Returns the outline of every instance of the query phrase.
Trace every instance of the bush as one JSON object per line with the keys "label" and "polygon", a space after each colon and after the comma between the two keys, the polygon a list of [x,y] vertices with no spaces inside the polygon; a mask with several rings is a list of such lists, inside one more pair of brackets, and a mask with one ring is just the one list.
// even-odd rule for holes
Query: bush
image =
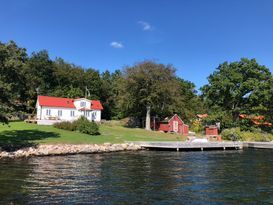
{"label": "bush", "polygon": [[91,135],[99,135],[99,127],[95,122],[91,122],[87,119],[84,117],[82,117],[77,120],[72,122],[66,121],[61,122],[57,123],[56,122],[53,126],[59,129],[62,129],[72,131],[79,131],[79,132]]}
{"label": "bush", "polygon": [[239,141],[269,141],[273,140],[273,135],[269,133],[264,132],[259,129],[253,129],[250,131],[241,131],[240,128],[230,128],[232,129],[227,129],[223,130],[221,134],[223,139],[226,140]]}
{"label": "bush", "polygon": [[88,120],[84,117],[79,118],[76,122],[77,126],[77,129],[79,132],[91,135],[98,135],[99,133],[99,129],[98,125],[94,122],[92,122]]}
{"label": "bush", "polygon": [[59,122],[54,124],[53,126],[59,129],[62,129],[71,131],[75,131],[77,128],[77,124],[75,122],[77,121],[72,122],[68,121],[62,121],[64,122]]}

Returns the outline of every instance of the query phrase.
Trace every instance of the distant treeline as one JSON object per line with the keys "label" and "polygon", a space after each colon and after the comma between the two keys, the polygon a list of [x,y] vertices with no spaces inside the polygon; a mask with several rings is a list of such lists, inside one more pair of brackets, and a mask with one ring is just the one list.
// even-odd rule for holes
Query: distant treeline
{"label": "distant treeline", "polygon": [[[47,51],[43,50],[28,55],[25,48],[18,47],[15,42],[11,41],[7,43],[0,43],[0,121],[6,121],[9,117],[25,113],[30,114],[34,112],[37,95],[44,95],[73,98],[85,96],[85,87],[90,91],[89,99],[99,99],[103,103],[104,109],[102,113],[102,119],[121,119],[127,117],[133,117],[139,121],[146,118],[147,112],[162,119],[175,113],[179,114],[186,122],[191,123],[197,113],[208,113],[209,117],[204,122],[209,124],[221,121],[222,128],[237,127],[249,127],[253,126],[250,121],[243,121],[239,119],[239,114],[244,114],[256,116],[261,115],[265,116],[265,121],[272,122],[273,118],[273,79],[270,70],[264,66],[258,64],[255,59],[248,60],[244,58],[237,62],[223,62],[208,78],[208,84],[201,88],[201,94],[198,95],[194,84],[176,75],[176,69],[171,65],[166,65],[151,61],[144,61],[117,70],[113,72],[108,71],[102,72],[92,68],[85,68],[67,62],[61,58],[50,59]],[[268,125],[266,129],[272,129]]]}
{"label": "distant treeline", "polygon": [[[32,53],[29,57],[25,48],[18,47],[15,42],[11,41],[7,43],[0,43],[0,109],[1,121],[5,120],[9,117],[23,113],[33,113],[38,94],[44,95],[73,98],[85,96],[85,88],[87,87],[90,94],[89,99],[99,99],[103,103],[104,109],[102,113],[102,118],[107,119],[121,119],[129,116],[139,118],[145,117],[146,113],[146,105],[151,104],[151,116],[165,117],[173,113],[179,113],[183,118],[190,119],[198,112],[202,111],[203,108],[201,99],[197,96],[194,84],[184,80],[175,75],[175,69],[169,65],[167,66],[150,61],[146,61],[129,67],[122,68],[113,72],[107,71],[101,73],[97,70],[92,68],[85,68],[67,62],[61,58],[51,59],[46,50]],[[149,71],[144,66],[152,68],[154,76],[151,76],[152,72],[140,74],[139,78],[143,78],[137,84],[127,79],[129,70],[130,71],[139,65],[143,65],[143,72]],[[130,81],[131,85],[127,85],[125,81]],[[150,81],[144,84],[145,79]],[[160,82],[155,85],[154,82]]]}

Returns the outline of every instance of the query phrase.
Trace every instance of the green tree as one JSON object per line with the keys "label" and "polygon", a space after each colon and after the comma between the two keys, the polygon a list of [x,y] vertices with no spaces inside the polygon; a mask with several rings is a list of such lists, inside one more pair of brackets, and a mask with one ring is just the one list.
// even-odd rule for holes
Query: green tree
{"label": "green tree", "polygon": [[37,96],[37,94],[48,95],[50,95],[52,91],[56,85],[56,79],[54,76],[54,62],[50,59],[47,51],[46,50],[42,50],[42,51],[36,53],[32,53],[26,65],[26,69],[24,74],[28,80],[27,84],[28,90],[29,100],[29,104],[33,107],[34,107],[36,102]]}
{"label": "green tree", "polygon": [[112,73],[108,72],[110,71],[106,71],[101,74],[101,80],[102,82],[101,87],[100,100],[102,101],[104,109],[102,113],[102,118],[107,120],[114,119],[120,119],[122,116],[121,110],[118,108],[117,104],[117,100],[119,83],[121,78],[121,74],[120,70],[117,70]]}
{"label": "green tree", "polygon": [[25,85],[26,85],[27,81],[24,75],[23,70],[24,72],[24,67],[27,61],[27,54],[25,48],[19,48],[12,40],[6,44],[0,42],[0,122],[7,122],[8,118],[12,115],[17,115],[19,111],[23,111],[26,105],[24,103],[27,97],[26,92],[27,89]]}
{"label": "green tree", "polygon": [[272,76],[268,68],[264,66],[258,64],[255,59],[250,59],[243,58],[238,62],[234,62],[230,63],[226,62],[220,65],[213,74],[211,74],[208,78],[209,83],[202,87],[202,95],[205,102],[212,112],[215,110],[220,113],[225,113],[225,117],[231,115],[234,122],[237,120],[240,113],[251,114],[253,115],[266,114],[268,113],[268,109],[266,106],[266,102],[269,102],[268,95],[269,90],[271,86]]}
{"label": "green tree", "polygon": [[95,70],[91,68],[90,68],[85,71],[85,78],[83,79],[84,85],[85,86],[87,87],[90,93],[89,99],[99,99],[101,87],[102,84],[99,71]]}
{"label": "green tree", "polygon": [[180,87],[179,91],[181,96],[177,96],[178,101],[176,106],[178,114],[183,118],[183,120],[189,123],[191,119],[195,118],[196,114],[205,112],[205,107],[201,98],[197,94],[197,90],[196,92],[195,86],[192,82],[184,80],[180,78],[177,78],[178,83]]}
{"label": "green tree", "polygon": [[160,116],[165,116],[175,111],[175,102],[178,95],[179,97],[179,86],[176,79],[174,66],[168,65],[158,64],[151,61],[145,61],[140,63],[139,63],[132,67],[125,68],[124,72],[120,81],[120,91],[119,96],[120,108],[123,109],[126,114],[131,116],[140,117],[146,116],[146,129],[149,130],[150,128],[150,112],[155,113]]}

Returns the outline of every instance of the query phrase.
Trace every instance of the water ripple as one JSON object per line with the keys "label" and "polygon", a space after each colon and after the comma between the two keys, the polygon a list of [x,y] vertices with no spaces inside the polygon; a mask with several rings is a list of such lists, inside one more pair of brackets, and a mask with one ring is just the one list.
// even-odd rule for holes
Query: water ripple
{"label": "water ripple", "polygon": [[262,204],[273,203],[273,152],[269,150],[245,150],[243,151],[222,151],[200,152],[158,152],[152,151],[117,153],[44,157],[16,160],[0,160],[0,204]]}

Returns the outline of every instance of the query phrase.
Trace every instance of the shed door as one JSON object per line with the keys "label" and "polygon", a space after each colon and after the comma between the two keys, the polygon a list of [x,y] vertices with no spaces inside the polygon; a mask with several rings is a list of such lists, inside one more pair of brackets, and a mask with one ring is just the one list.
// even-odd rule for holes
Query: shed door
{"label": "shed door", "polygon": [[174,132],[178,132],[178,121],[173,121],[173,130]]}

